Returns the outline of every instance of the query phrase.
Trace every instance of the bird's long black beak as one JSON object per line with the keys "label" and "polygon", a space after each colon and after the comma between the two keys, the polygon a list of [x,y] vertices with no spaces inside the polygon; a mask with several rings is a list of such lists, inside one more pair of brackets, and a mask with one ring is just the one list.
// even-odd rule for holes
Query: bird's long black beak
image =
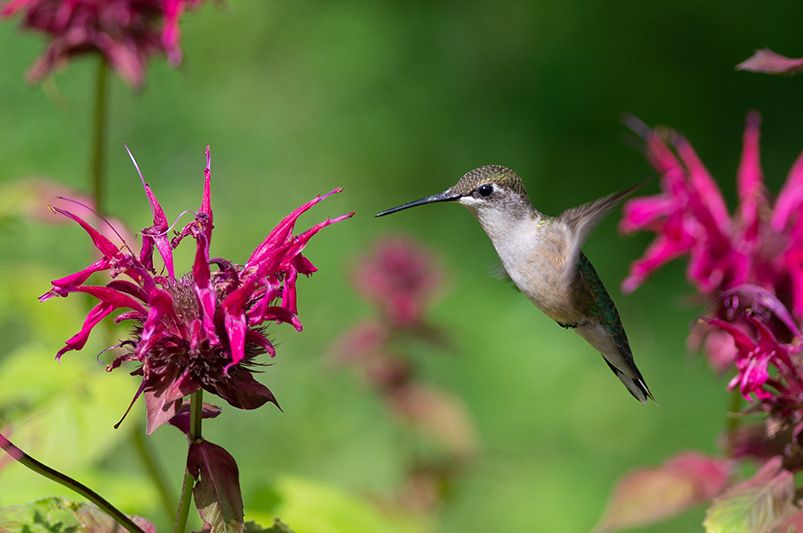
{"label": "bird's long black beak", "polygon": [[427,204],[440,202],[455,201],[462,197],[462,195],[453,193],[447,190],[447,191],[429,196],[403,204],[380,212],[375,215],[377,217],[381,217],[387,215],[410,208]]}

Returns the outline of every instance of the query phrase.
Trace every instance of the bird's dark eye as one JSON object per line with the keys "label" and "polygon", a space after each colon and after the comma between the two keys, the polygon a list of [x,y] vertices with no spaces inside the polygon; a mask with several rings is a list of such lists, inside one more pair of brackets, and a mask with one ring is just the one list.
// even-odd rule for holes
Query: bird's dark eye
{"label": "bird's dark eye", "polygon": [[485,184],[480,186],[477,190],[478,194],[483,197],[487,197],[491,195],[493,192],[493,186],[490,184]]}

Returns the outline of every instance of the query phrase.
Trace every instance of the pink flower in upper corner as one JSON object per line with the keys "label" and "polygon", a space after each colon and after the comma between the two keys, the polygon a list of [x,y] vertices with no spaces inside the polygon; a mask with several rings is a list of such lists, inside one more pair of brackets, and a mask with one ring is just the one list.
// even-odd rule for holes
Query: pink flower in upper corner
{"label": "pink flower in upper corner", "polygon": [[769,49],[759,49],[752,56],[736,66],[736,69],[754,72],[773,74],[792,74],[803,71],[803,58],[790,58],[777,53]]}
{"label": "pink flower in upper corner", "polygon": [[[88,294],[100,301],[88,314],[82,327],[57,354],[58,359],[67,351],[83,349],[93,328],[106,317],[118,311],[115,322],[130,320],[134,324],[132,336],[117,346],[126,350],[107,367],[110,371],[128,360],[140,364],[134,373],[143,377],[135,399],[144,392],[148,406],[148,433],[171,418],[180,410],[182,398],[202,388],[223,398],[234,407],[252,409],[276,400],[270,391],[251,376],[256,356],[263,353],[274,355],[275,351],[265,332],[268,322],[290,323],[300,332],[301,326],[297,313],[296,282],[299,274],[310,275],[317,269],[302,253],[309,240],[324,227],[350,217],[353,213],[326,220],[297,235],[292,234],[297,219],[310,208],[340,189],[318,197],[299,207],[280,222],[254,251],[244,264],[210,256],[213,221],[211,198],[210,152],[207,146],[202,201],[194,219],[169,238],[172,227],[148,184],[142,181],[153,215],[153,224],[142,231],[142,246],[137,254],[129,245],[118,247],[82,218],[65,209],[54,207],[54,211],[77,222],[90,236],[101,257],[83,270],[53,281],[51,290],[40,297],[41,301],[78,292]],[[187,236],[195,240],[195,256],[191,271],[183,275],[175,275],[173,252]],[[109,272],[113,280],[101,286],[86,284],[92,273]],[[154,250],[162,257],[163,268],[157,270],[154,264]]]}
{"label": "pink flower in upper corner", "polygon": [[[743,151],[737,178],[740,203],[734,215],[730,215],[718,187],[686,139],[674,132],[649,130],[646,136],[648,159],[660,174],[662,193],[651,197],[636,198],[626,203],[620,229],[626,233],[646,229],[656,233],[656,237],[643,256],[632,264],[629,276],[623,283],[624,292],[632,292],[653,272],[672,259],[689,255],[687,277],[705,297],[715,297],[742,284],[752,284],[763,288],[779,298],[798,321],[803,317],[803,217],[798,216],[803,204],[803,153],[794,161],[785,185],[772,206],[765,191],[759,156],[759,115],[751,112],[748,116],[743,141]],[[732,363],[736,348],[727,338],[695,335],[695,339],[704,341],[715,365],[721,369]],[[722,317],[732,311],[721,305],[713,314]]]}
{"label": "pink flower in upper corner", "polygon": [[42,31],[50,36],[50,41],[45,51],[29,71],[28,76],[32,82],[38,81],[65,63],[74,56],[91,52],[100,52],[112,67],[131,85],[137,87],[142,86],[147,59],[154,54],[163,53],[174,66],[181,62],[181,50],[179,46],[179,18],[186,9],[197,7],[204,0],[7,0],[0,8],[0,17],[9,17],[21,12],[23,17],[22,24],[23,29]]}
{"label": "pink flower in upper corner", "polygon": [[378,306],[383,318],[395,326],[406,327],[420,324],[424,313],[442,279],[442,273],[431,254],[413,241],[404,237],[388,237],[378,244],[370,255],[364,258],[355,270],[354,283],[360,293],[369,301]]}

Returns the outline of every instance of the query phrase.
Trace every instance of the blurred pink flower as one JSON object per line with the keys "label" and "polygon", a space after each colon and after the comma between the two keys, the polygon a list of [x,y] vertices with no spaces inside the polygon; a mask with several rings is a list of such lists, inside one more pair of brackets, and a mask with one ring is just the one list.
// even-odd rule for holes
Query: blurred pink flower
{"label": "blurred pink flower", "polygon": [[[50,207],[53,206],[67,208],[74,214],[84,219],[94,220],[98,217],[92,199],[76,190],[47,178],[30,177],[5,184],[0,188],[0,195],[4,200],[0,209],[0,219],[7,217],[22,217],[48,224],[65,224],[70,222]],[[98,225],[98,232],[118,246],[133,241],[133,235],[119,219],[106,218],[104,222]]]}
{"label": "blurred pink flower", "polygon": [[[662,194],[634,199],[626,203],[620,229],[626,233],[647,229],[658,235],[642,257],[631,265],[630,274],[621,286],[625,292],[632,292],[653,272],[669,261],[685,255],[689,256],[687,276],[703,296],[712,297],[744,284],[753,284],[767,289],[791,309],[797,319],[803,318],[803,217],[798,216],[803,204],[803,153],[797,158],[790,171],[785,185],[772,206],[768,200],[759,159],[759,115],[751,112],[748,116],[743,141],[743,153],[737,176],[740,203],[735,214],[730,215],[718,187],[686,139],[673,132],[649,130],[646,136],[648,159],[661,175]],[[704,343],[716,367],[721,368],[734,359],[735,347],[721,338],[708,338],[698,335],[692,340]],[[720,316],[726,310],[719,308],[714,314]]]}
{"label": "blurred pink flower", "polygon": [[204,0],[8,0],[0,8],[0,17],[9,17],[21,12],[23,17],[22,24],[23,29],[37,30],[49,35],[51,39],[44,53],[29,71],[28,76],[32,82],[38,81],[65,63],[74,56],[96,51],[102,54],[111,66],[130,84],[137,87],[142,85],[147,58],[157,53],[163,53],[174,66],[181,62],[181,51],[179,45],[179,18],[186,9],[197,7]]}
{"label": "blurred pink flower", "polygon": [[404,327],[420,325],[424,313],[442,279],[442,272],[429,252],[410,239],[403,237],[388,237],[378,244],[371,254],[363,259],[355,270],[354,281],[359,292],[369,301],[378,306],[383,318],[395,326]]}
{"label": "blurred pink flower", "polygon": [[[40,301],[81,291],[100,301],[89,313],[82,328],[58,351],[57,358],[69,351],[82,349],[94,327],[108,315],[123,309],[114,321],[134,321],[134,335],[119,345],[129,350],[109,364],[109,371],[129,360],[141,364],[134,373],[144,377],[135,399],[144,392],[148,405],[148,432],[174,416],[182,398],[202,388],[223,398],[236,408],[251,409],[276,400],[268,389],[253,378],[251,368],[257,355],[276,352],[264,332],[267,322],[290,323],[300,332],[301,324],[297,315],[296,281],[299,274],[311,275],[317,268],[301,253],[309,240],[323,228],[354,215],[350,213],[317,224],[299,235],[293,235],[295,223],[304,212],[339,189],[318,197],[296,209],[274,228],[242,266],[221,258],[210,258],[213,218],[211,199],[210,151],[207,146],[202,201],[195,217],[170,240],[168,219],[143,177],[143,185],[153,213],[153,225],[143,230],[141,251],[137,254],[127,245],[118,247],[80,217],[69,211],[54,207],[54,211],[77,222],[89,235],[102,257],[82,270],[52,282],[53,288],[42,296]],[[185,237],[191,237],[197,243],[191,272],[177,277],[174,271],[173,252]],[[85,285],[90,275],[107,270],[113,279],[104,286]],[[153,262],[154,248],[161,256],[164,267],[159,273]],[[117,279],[123,273],[129,280]]]}
{"label": "blurred pink flower", "polygon": [[790,58],[777,53],[769,49],[759,49],[752,56],[736,66],[736,70],[741,70],[772,74],[791,74],[803,71],[803,58]]}

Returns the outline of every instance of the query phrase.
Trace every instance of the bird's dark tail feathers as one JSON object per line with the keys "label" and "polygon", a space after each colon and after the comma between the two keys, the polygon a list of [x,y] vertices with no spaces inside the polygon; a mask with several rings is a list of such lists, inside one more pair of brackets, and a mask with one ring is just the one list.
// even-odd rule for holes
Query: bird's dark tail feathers
{"label": "bird's dark tail feathers", "polygon": [[610,363],[607,358],[603,358],[613,372],[620,380],[634,397],[641,402],[644,403],[649,399],[656,400],[652,394],[638,369],[633,365],[632,369],[635,373],[635,377],[630,377]]}

